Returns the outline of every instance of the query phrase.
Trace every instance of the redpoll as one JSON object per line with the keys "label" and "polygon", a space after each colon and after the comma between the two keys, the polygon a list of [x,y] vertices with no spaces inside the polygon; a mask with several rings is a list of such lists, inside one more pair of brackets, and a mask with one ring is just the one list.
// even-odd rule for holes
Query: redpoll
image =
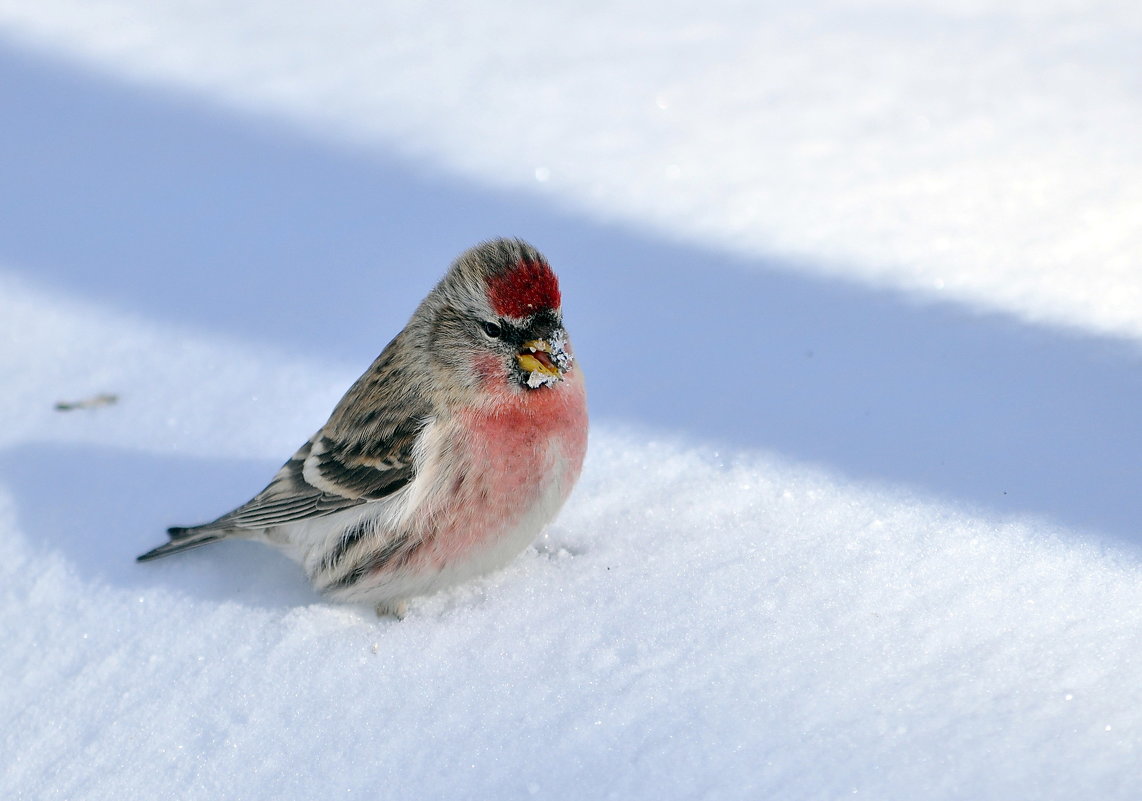
{"label": "redpoll", "polygon": [[542,255],[521,240],[498,240],[477,246],[460,256],[395,338],[339,402],[328,421],[276,474],[268,486],[249,502],[205,525],[169,528],[170,541],[137,558],[146,561],[229,537],[251,538],[275,546],[302,565],[316,589],[334,600],[374,604],[379,613],[403,614],[405,601],[502,567],[528,546],[562,506],[579,474],[586,449],[588,423],[584,384],[563,325],[558,281]]}

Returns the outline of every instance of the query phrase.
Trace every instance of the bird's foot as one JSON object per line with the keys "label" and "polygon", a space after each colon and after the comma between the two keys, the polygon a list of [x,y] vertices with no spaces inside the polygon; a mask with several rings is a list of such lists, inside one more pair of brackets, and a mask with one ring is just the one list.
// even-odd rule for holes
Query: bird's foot
{"label": "bird's foot", "polygon": [[403,620],[407,613],[408,603],[403,599],[398,601],[389,601],[380,603],[375,606],[376,615],[380,618],[392,616],[399,620]]}

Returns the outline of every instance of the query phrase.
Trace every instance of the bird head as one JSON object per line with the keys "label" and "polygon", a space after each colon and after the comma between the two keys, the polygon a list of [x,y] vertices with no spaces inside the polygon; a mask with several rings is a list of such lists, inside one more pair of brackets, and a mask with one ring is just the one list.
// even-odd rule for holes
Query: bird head
{"label": "bird head", "polygon": [[499,239],[479,245],[462,254],[426,301],[430,322],[428,342],[430,358],[447,369],[467,386],[524,393],[542,390],[560,383],[572,368],[573,357],[562,319],[560,291],[557,278],[544,257],[531,246],[519,240]]}

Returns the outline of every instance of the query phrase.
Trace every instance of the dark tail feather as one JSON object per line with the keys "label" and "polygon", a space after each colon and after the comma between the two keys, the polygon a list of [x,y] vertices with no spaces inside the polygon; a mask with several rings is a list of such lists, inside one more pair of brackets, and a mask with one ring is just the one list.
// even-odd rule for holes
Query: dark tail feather
{"label": "dark tail feather", "polygon": [[224,538],[227,534],[226,530],[213,529],[206,526],[197,527],[170,527],[167,532],[170,537],[170,542],[161,545],[137,557],[137,562],[145,562],[204,545]]}

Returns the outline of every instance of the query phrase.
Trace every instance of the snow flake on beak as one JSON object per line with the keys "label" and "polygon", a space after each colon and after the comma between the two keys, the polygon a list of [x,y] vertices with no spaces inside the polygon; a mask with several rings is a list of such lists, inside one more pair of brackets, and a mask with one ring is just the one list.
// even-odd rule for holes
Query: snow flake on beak
{"label": "snow flake on beak", "polygon": [[564,374],[571,368],[573,357],[567,352],[565,335],[560,333],[548,340],[537,339],[526,342],[517,357],[517,362],[526,375],[525,384],[533,390],[543,386],[549,386],[563,380]]}

